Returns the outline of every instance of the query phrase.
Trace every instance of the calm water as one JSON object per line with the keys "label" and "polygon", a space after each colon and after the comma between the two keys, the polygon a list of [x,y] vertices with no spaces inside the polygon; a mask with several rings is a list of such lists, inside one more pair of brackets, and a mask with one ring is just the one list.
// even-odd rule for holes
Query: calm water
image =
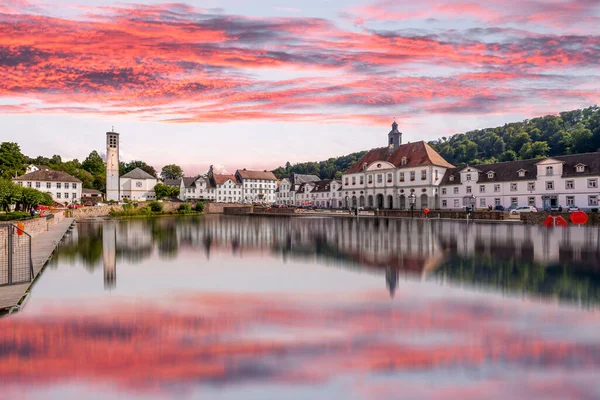
{"label": "calm water", "polygon": [[517,225],[495,225],[413,220],[305,218],[271,218],[208,216],[79,224],[65,241],[34,287],[29,301],[22,313],[0,320],[0,374],[3,383],[0,398],[89,399],[163,399],[182,398],[253,399],[474,398],[600,398],[600,230],[591,228],[547,229]]}

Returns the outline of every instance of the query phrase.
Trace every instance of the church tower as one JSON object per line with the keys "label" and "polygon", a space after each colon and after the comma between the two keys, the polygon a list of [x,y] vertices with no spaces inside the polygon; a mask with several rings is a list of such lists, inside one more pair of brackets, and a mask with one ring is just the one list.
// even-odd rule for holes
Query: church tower
{"label": "church tower", "polygon": [[389,132],[388,137],[388,146],[390,150],[394,150],[398,148],[402,143],[402,134],[398,129],[398,125],[395,119],[392,125],[392,130]]}
{"label": "church tower", "polygon": [[107,142],[106,143],[106,200],[108,201],[112,200],[116,201],[120,201],[119,163],[119,134],[115,132],[107,132],[106,135]]}

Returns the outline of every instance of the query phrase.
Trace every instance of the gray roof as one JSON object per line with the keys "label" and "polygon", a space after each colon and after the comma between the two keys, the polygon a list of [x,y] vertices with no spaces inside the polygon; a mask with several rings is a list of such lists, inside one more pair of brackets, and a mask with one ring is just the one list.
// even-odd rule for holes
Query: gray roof
{"label": "gray roof", "polygon": [[181,179],[165,179],[163,182],[165,185],[173,187],[180,187]]}
{"label": "gray roof", "polygon": [[139,179],[157,179],[140,168],[138,167],[124,175],[120,177],[122,178]]}
{"label": "gray roof", "polygon": [[292,185],[298,185],[309,182],[315,182],[320,181],[320,179],[317,175],[297,174],[294,173],[290,175],[289,179]]}
{"label": "gray roof", "polygon": [[75,177],[63,171],[57,171],[50,169],[47,167],[42,167],[42,169],[29,173],[23,175],[13,179],[15,181],[39,181],[66,182],[70,182],[81,183],[82,181]]}
{"label": "gray roof", "polygon": [[183,180],[184,181],[184,185],[186,188],[195,187],[195,183],[198,178],[199,177],[184,177]]}

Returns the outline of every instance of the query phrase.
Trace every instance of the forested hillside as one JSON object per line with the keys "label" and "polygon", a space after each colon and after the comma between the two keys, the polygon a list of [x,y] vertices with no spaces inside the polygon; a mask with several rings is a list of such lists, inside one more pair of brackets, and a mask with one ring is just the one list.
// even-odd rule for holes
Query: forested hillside
{"label": "forested hillside", "polygon": [[560,115],[550,115],[520,122],[507,124],[501,127],[481,129],[454,135],[448,138],[444,137],[436,141],[429,142],[445,159],[456,165],[488,163],[579,153],[592,152],[600,150],[600,109],[597,105],[584,109],[560,113]]}
{"label": "forested hillside", "polygon": [[[471,131],[429,142],[429,144],[447,160],[456,165],[489,163],[587,152],[594,152],[600,149],[600,107],[594,106],[585,109],[570,111],[509,124],[499,127]],[[288,162],[285,167],[279,167],[272,172],[279,178],[287,177],[290,173],[313,174],[318,175],[322,179],[339,178],[344,171],[360,159],[367,152],[363,151],[325,161],[300,163],[292,165]]]}

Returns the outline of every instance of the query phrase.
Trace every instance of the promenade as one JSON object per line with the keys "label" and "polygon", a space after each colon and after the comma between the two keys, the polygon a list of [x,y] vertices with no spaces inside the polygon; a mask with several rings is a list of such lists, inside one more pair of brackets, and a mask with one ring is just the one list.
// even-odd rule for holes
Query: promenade
{"label": "promenade", "polygon": [[20,306],[24,298],[37,277],[66,233],[74,222],[74,218],[67,218],[53,226],[49,230],[38,235],[32,239],[31,245],[32,253],[33,271],[34,275],[32,281],[15,285],[0,287],[0,313],[4,313],[16,306]]}

